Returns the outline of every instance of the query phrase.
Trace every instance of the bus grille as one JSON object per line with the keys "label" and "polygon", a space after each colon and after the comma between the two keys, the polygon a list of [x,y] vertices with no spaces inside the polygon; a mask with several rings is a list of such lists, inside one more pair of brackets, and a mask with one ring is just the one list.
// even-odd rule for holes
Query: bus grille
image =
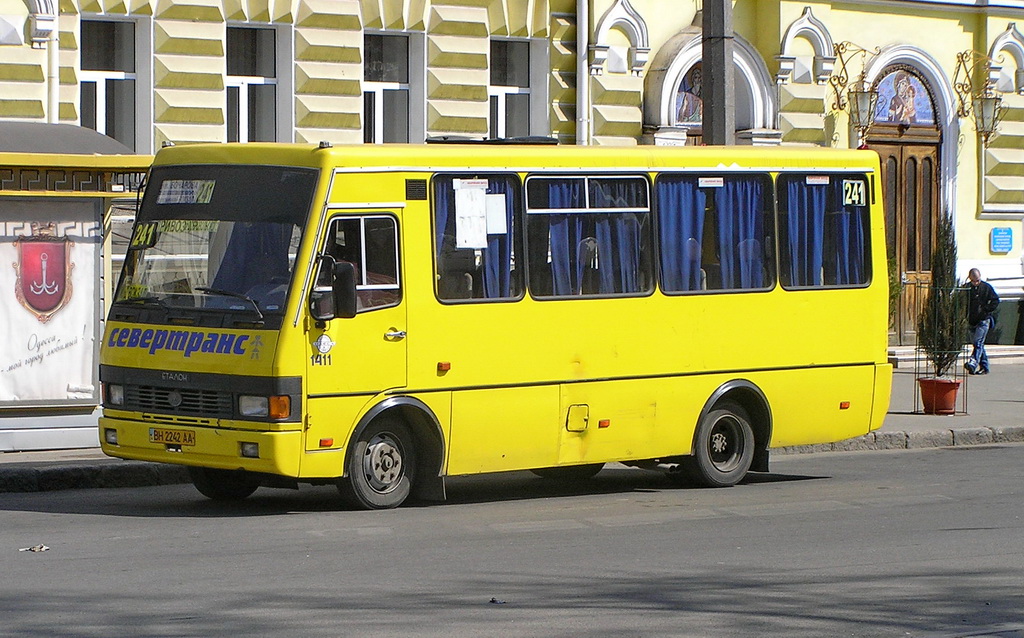
{"label": "bus grille", "polygon": [[125,401],[127,409],[145,412],[153,412],[225,418],[233,417],[233,399],[230,393],[205,390],[164,388],[151,386],[130,386],[125,386]]}

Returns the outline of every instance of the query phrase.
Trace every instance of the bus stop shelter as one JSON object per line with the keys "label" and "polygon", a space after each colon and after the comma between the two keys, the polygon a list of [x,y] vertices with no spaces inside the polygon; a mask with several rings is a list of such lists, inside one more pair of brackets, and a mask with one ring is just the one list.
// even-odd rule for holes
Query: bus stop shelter
{"label": "bus stop shelter", "polygon": [[111,265],[110,211],[117,201],[130,206],[137,196],[152,157],[135,154],[121,143],[92,130],[70,125],[0,121],[0,324],[5,328],[0,343],[0,452],[98,446],[97,421],[100,392],[98,380],[98,349],[105,309],[115,278]]}

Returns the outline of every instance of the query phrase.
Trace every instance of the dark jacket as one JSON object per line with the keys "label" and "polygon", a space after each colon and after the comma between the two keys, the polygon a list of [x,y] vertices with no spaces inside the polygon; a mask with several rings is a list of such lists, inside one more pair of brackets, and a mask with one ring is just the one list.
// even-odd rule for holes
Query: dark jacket
{"label": "dark jacket", "polygon": [[990,284],[984,281],[980,281],[978,285],[968,284],[969,293],[968,310],[968,318],[970,326],[975,326],[985,319],[990,318],[995,311],[999,303],[999,297]]}

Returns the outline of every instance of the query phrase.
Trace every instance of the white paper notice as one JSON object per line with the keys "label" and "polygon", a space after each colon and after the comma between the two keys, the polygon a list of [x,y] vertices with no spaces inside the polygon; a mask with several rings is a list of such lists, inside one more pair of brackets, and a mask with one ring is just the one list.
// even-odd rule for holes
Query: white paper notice
{"label": "white paper notice", "polygon": [[506,194],[488,194],[485,196],[486,214],[486,228],[487,234],[502,235],[507,235],[507,231]]}
{"label": "white paper notice", "polygon": [[456,248],[487,248],[487,218],[485,204],[485,193],[484,189],[468,188],[462,188],[455,191],[456,231]]}
{"label": "white paper notice", "polygon": [[488,180],[483,178],[479,178],[477,179],[455,179],[453,183],[453,187],[455,190],[466,189],[475,189],[486,190],[489,186]]}

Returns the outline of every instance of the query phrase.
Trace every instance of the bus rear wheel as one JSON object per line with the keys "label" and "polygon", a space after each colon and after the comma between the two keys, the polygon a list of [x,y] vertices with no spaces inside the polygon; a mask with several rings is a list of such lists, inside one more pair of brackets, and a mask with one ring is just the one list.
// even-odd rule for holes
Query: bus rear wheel
{"label": "bus rear wheel", "polygon": [[737,403],[725,402],[718,405],[705,416],[700,423],[695,437],[693,455],[687,461],[686,472],[692,480],[706,487],[728,487],[739,483],[746,475],[752,464],[755,442],[749,416],[745,409]]}
{"label": "bus rear wheel", "polygon": [[235,501],[244,499],[252,494],[260,485],[259,480],[240,471],[224,470],[189,466],[188,471],[193,484],[200,493],[209,498],[216,501]]}
{"label": "bus rear wheel", "polygon": [[397,419],[384,418],[372,422],[359,436],[353,447],[348,461],[347,476],[338,483],[339,490],[345,498],[357,506],[366,509],[388,509],[397,507],[405,501],[411,492],[416,468],[416,455],[411,432],[406,425]]}

